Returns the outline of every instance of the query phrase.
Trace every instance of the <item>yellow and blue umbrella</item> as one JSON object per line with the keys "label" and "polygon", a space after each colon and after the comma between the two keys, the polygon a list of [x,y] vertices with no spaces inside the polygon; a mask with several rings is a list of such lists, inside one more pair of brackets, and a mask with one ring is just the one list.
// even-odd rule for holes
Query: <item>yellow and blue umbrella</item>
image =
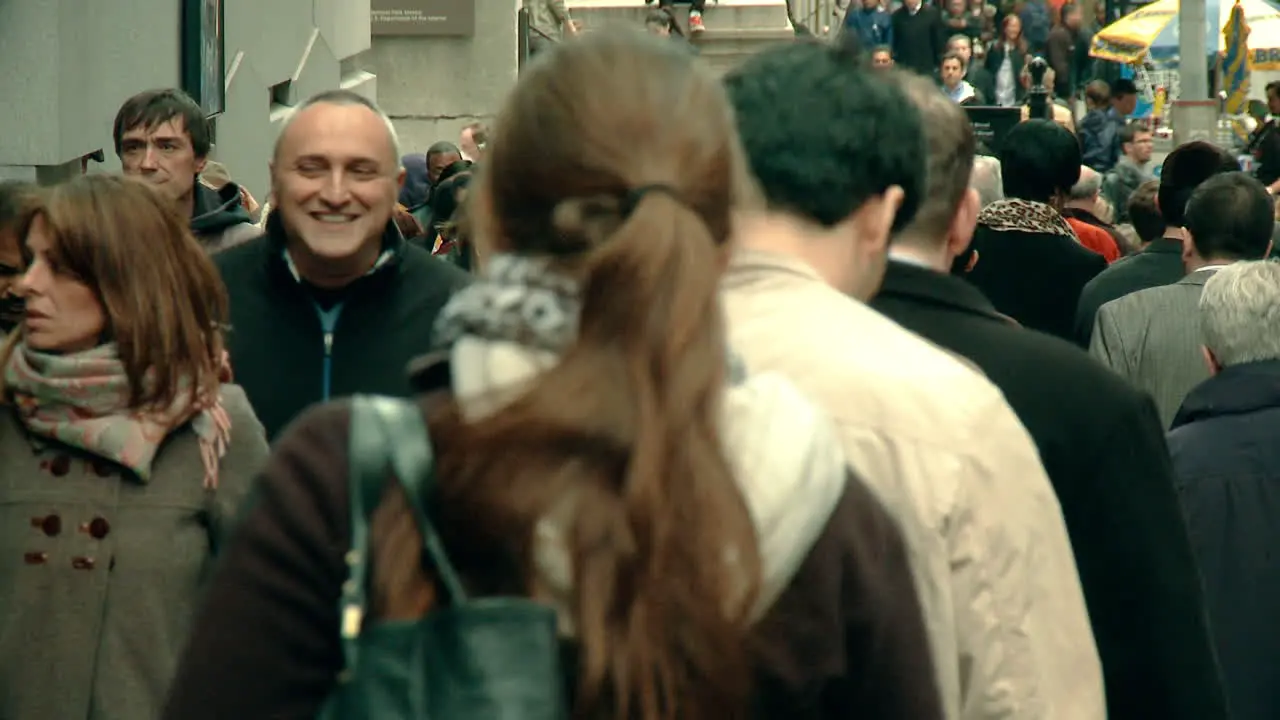
{"label": "yellow and blue umbrella", "polygon": [[[1178,0],[1157,0],[1138,9],[1098,32],[1091,41],[1090,56],[1125,63],[1137,63],[1148,61],[1158,64],[1170,63],[1178,58]],[[1280,5],[1270,0],[1239,0],[1246,24],[1250,30],[1247,41],[1251,69],[1271,70],[1280,68]],[[1224,33],[1235,7],[1231,0],[1206,0],[1206,17],[1218,19],[1206,24],[1206,51],[1212,55],[1224,50]]]}
{"label": "yellow and blue umbrella", "polygon": [[1251,31],[1240,0],[1235,0],[1229,15],[1228,21],[1223,30],[1224,48],[1221,68],[1223,85],[1226,91],[1225,111],[1232,114],[1238,114],[1244,111],[1249,98],[1251,61],[1247,43]]}

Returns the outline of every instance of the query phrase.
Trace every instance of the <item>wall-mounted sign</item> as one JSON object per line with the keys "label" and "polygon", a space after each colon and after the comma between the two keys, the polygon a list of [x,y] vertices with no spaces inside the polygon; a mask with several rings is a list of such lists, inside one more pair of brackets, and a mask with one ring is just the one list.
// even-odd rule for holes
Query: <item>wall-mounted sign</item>
{"label": "wall-mounted sign", "polygon": [[433,36],[458,36],[469,37],[474,35],[476,19],[475,0],[371,0],[371,30],[373,35],[390,36],[420,35]]}

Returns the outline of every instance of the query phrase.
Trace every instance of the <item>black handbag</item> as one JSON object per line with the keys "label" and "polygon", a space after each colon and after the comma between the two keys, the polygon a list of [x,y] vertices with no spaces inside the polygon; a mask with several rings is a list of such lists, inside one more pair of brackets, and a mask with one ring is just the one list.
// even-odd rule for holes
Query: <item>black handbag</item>
{"label": "black handbag", "polygon": [[[569,716],[560,658],[556,614],[552,608],[523,597],[470,598],[448,556],[425,508],[434,484],[434,455],[420,408],[405,400],[360,395],[352,399],[349,472],[352,537],[347,559],[349,574],[340,599],[341,635],[345,668],[320,717],[324,720],[562,720]],[[367,585],[371,571],[369,545],[370,515],[382,499],[389,473],[404,487],[424,541],[422,553],[434,572],[441,603],[419,619],[403,621],[366,621]]]}

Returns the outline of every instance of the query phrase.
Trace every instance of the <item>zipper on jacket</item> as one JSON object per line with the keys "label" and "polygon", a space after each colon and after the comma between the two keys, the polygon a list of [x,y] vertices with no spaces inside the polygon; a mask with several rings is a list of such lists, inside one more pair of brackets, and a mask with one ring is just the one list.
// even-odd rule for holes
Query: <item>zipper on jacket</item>
{"label": "zipper on jacket", "polygon": [[332,368],[334,337],[337,323],[343,308],[343,304],[339,303],[326,310],[317,304],[315,308],[320,322],[323,335],[323,356],[321,401],[327,401],[331,398],[332,388]]}

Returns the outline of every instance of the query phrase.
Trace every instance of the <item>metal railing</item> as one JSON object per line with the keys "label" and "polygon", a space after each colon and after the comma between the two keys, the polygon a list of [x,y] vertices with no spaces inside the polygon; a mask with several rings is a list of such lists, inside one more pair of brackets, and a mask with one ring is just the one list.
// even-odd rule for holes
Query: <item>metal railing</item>
{"label": "metal railing", "polygon": [[839,32],[839,18],[837,14],[838,0],[787,0],[787,8],[789,19],[799,34],[810,34],[817,37],[833,36]]}

